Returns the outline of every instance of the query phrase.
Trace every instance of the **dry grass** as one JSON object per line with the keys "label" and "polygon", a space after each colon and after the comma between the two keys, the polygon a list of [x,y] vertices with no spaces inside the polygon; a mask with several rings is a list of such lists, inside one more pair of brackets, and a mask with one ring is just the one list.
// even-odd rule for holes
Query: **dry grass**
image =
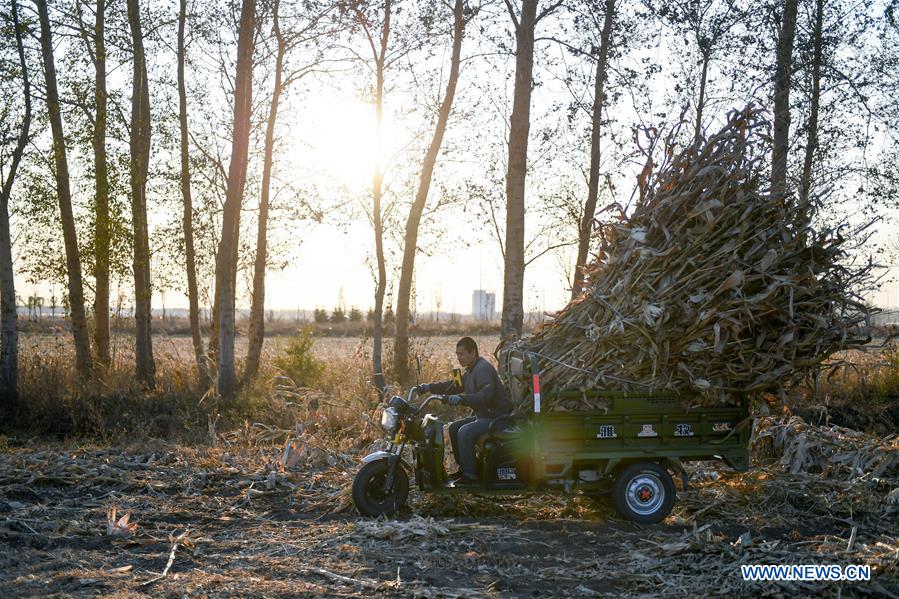
{"label": "dry grass", "polygon": [[[325,367],[313,388],[297,388],[274,366],[275,358],[282,354],[290,338],[278,337],[265,340],[260,376],[254,383],[242,389],[234,406],[222,406],[214,400],[214,389],[199,386],[190,338],[158,336],[153,340],[157,372],[157,386],[151,390],[140,387],[133,377],[133,354],[131,337],[119,336],[113,339],[113,364],[98,373],[95,380],[81,384],[75,375],[71,335],[61,330],[57,334],[22,335],[20,345],[20,409],[17,419],[18,428],[43,434],[110,439],[129,437],[159,437],[191,442],[205,440],[211,421],[221,430],[227,430],[246,422],[260,422],[288,429],[310,418],[324,417],[335,432],[360,429],[372,416],[378,400],[371,381],[371,341],[364,337],[317,337],[311,352]],[[454,352],[457,336],[414,338],[410,353],[423,356],[422,382],[447,379],[455,361]],[[391,345],[387,342],[383,362],[388,382],[394,381]],[[488,355],[498,342],[497,337],[477,337],[480,345]],[[237,338],[236,355],[245,355],[246,338]],[[392,393],[403,392],[395,385],[388,390]]]}
{"label": "dry grass", "polygon": [[[335,432],[358,430],[375,414],[377,400],[371,381],[371,340],[364,337],[316,337],[311,354],[325,365],[313,388],[295,388],[274,366],[275,359],[282,354],[290,338],[276,337],[265,340],[260,379],[242,391],[236,405],[227,410],[212,401],[210,389],[198,386],[190,338],[158,336],[153,340],[157,369],[157,387],[153,390],[143,389],[134,381],[132,339],[121,335],[114,339],[114,364],[90,383],[80,384],[75,378],[70,334],[61,330],[57,334],[23,335],[20,342],[20,373],[21,397],[17,428],[25,432],[59,436],[91,437],[114,441],[121,438],[157,437],[190,442],[206,442],[211,419],[220,432],[253,421],[288,429],[311,418],[326,418]],[[787,406],[809,420],[883,432],[899,419],[899,352],[895,345],[841,353],[821,375],[790,391]],[[445,379],[455,363],[455,336],[414,338],[411,352],[423,357],[422,382]],[[494,336],[475,337],[484,354],[490,355],[499,340]],[[389,339],[385,348],[384,364],[388,382],[394,381]],[[246,338],[237,338],[237,356],[245,354]],[[404,391],[393,385],[391,394]]]}
{"label": "dry grass", "polygon": [[816,381],[812,381],[809,387],[819,399],[828,404],[865,403],[877,407],[896,402],[899,397],[899,347],[894,343],[883,347],[873,348],[868,351],[857,351],[842,352],[834,357],[835,364],[823,371]]}

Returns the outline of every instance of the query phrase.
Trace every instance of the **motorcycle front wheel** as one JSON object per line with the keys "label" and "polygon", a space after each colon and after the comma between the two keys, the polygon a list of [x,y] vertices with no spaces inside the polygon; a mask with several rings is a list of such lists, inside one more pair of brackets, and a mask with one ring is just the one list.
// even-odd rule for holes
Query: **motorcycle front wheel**
{"label": "motorcycle front wheel", "polygon": [[408,496],[409,486],[409,479],[402,465],[398,463],[395,469],[392,486],[388,490],[385,486],[390,467],[388,459],[379,459],[363,466],[357,474],[353,482],[352,491],[353,502],[357,509],[362,515],[371,517],[392,516],[404,505]]}

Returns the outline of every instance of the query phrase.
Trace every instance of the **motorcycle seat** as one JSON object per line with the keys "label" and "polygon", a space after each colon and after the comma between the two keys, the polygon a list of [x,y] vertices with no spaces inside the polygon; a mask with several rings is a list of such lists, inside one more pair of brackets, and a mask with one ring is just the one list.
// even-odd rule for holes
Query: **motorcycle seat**
{"label": "motorcycle seat", "polygon": [[511,423],[508,425],[498,429],[487,435],[487,437],[491,437],[500,440],[507,440],[516,438],[521,434],[522,430],[520,425]]}
{"label": "motorcycle seat", "polygon": [[482,450],[485,443],[488,439],[493,439],[501,441],[515,439],[521,434],[522,430],[520,425],[514,423],[510,423],[505,426],[479,436],[476,440],[477,447]]}

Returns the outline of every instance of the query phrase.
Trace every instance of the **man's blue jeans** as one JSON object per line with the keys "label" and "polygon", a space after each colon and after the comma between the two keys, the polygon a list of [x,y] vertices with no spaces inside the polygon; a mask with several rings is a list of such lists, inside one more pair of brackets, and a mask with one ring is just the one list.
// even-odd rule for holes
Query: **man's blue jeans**
{"label": "man's blue jeans", "polygon": [[449,426],[449,434],[454,455],[465,477],[473,479],[478,479],[477,472],[475,450],[475,444],[478,437],[487,434],[492,420],[491,418],[478,418],[473,416],[453,422]]}

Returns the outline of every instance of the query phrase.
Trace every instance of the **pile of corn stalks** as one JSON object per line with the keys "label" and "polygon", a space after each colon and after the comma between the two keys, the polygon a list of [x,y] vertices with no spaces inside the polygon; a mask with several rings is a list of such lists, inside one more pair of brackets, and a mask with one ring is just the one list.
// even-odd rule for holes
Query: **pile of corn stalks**
{"label": "pile of corn stalks", "polygon": [[[586,390],[677,391],[692,404],[730,402],[740,393],[777,392],[837,351],[866,344],[868,313],[858,292],[870,281],[871,265],[847,266],[847,238],[841,228],[816,227],[817,200],[803,201],[793,195],[783,198],[770,191],[766,173],[768,124],[759,111],[751,107],[731,113],[726,127],[702,143],[674,154],[671,136],[665,143],[662,163],[654,171],[651,159],[639,180],[637,202],[631,217],[622,212],[617,222],[597,227],[600,247],[596,261],[586,267],[586,290],[529,338],[519,342],[514,348],[539,354],[545,387]],[[596,409],[585,396],[581,406],[559,405],[556,409]]]}
{"label": "pile of corn stalks", "polygon": [[839,426],[815,426],[807,424],[801,417],[793,416],[787,420],[778,422],[766,417],[759,422],[756,444],[769,442],[772,455],[780,456],[778,463],[791,474],[806,472],[819,474],[824,478],[851,481],[861,478],[891,480],[899,488],[899,434],[895,433],[883,438]]}

